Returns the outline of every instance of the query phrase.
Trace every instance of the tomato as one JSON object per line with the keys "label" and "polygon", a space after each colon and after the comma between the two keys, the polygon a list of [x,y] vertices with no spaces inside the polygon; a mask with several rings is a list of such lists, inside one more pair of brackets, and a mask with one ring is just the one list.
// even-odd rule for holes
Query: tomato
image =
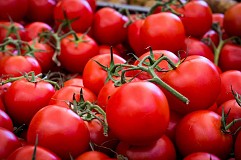
{"label": "tomato", "polygon": [[187,3],[186,3],[183,8],[181,8],[178,12],[184,16],[180,16],[180,18],[182,21],[186,32],[186,36],[191,36],[197,38],[199,38],[203,36],[207,31],[211,29],[212,23],[212,11],[207,2],[203,1],[191,1]]}
{"label": "tomato", "polygon": [[234,70],[238,70],[241,71],[241,46],[236,44],[228,43],[226,44],[225,44],[221,50],[220,56],[219,59],[218,65],[222,71]]}
{"label": "tomato", "polygon": [[184,157],[192,153],[199,152],[207,152],[213,154],[217,156],[221,159],[226,159],[231,151],[233,143],[232,135],[223,133],[222,129],[221,116],[216,113],[212,111],[206,110],[198,110],[200,111],[195,111],[186,115],[186,116],[182,118],[178,125],[176,129],[176,145],[178,150]]}
{"label": "tomato", "polygon": [[160,159],[176,160],[176,151],[174,146],[167,136],[164,135],[152,144],[144,146],[133,146],[123,142],[120,142],[116,150],[118,154],[121,154],[132,160],[162,160]]}
{"label": "tomato", "polygon": [[241,71],[235,70],[228,70],[230,71],[226,71],[221,74],[220,73],[221,83],[221,88],[220,93],[216,101],[217,101],[218,106],[225,102],[226,101],[234,98],[233,94],[232,93],[231,88],[236,92],[239,94],[241,94]]}
{"label": "tomato", "polygon": [[125,41],[127,37],[127,27],[123,26],[127,23],[128,19],[125,15],[123,15],[114,9],[109,7],[103,7],[95,12],[93,23],[92,28],[93,26],[93,35],[96,40],[99,44],[116,45]]}
{"label": "tomato", "polygon": [[15,150],[20,147],[21,147],[21,144],[17,137],[13,132],[8,130],[4,128],[1,128],[0,126],[0,138],[1,142],[0,149],[0,159],[5,159]]}
{"label": "tomato", "polygon": [[[190,103],[186,104],[181,101],[168,91],[164,89],[164,92],[167,97],[170,109],[180,114],[184,115],[191,112],[197,110],[210,108],[209,107],[214,104],[220,92],[221,86],[221,82],[219,73],[216,67],[213,62],[202,56],[195,55],[191,55],[186,58],[181,64],[177,66],[177,68],[165,73],[163,73],[162,80],[175,89],[183,95],[189,99]],[[203,75],[205,72],[205,76]]]}
{"label": "tomato", "polygon": [[94,39],[93,39],[87,35],[81,34],[83,33],[78,33],[77,36],[78,36],[78,40],[77,41],[73,35],[68,36],[65,38],[61,40],[61,51],[59,56],[57,57],[60,62],[62,67],[63,67],[68,71],[72,73],[82,73],[83,70],[88,60],[90,59],[99,53],[99,49],[97,44]]}
{"label": "tomato", "polygon": [[214,160],[222,160],[219,158],[213,154],[212,154],[205,152],[196,152],[194,153],[193,153],[183,158],[185,159],[182,160],[195,160],[199,159],[202,160],[211,160],[209,159]]}
{"label": "tomato", "polygon": [[222,30],[223,28],[224,14],[222,13],[213,13],[212,16],[212,22],[214,23],[218,23],[220,26]]}
{"label": "tomato", "polygon": [[95,12],[97,7],[96,0],[86,0],[89,4],[93,12]]}
{"label": "tomato", "polygon": [[57,154],[61,159],[70,159],[70,155],[75,158],[82,153],[87,150],[89,145],[90,139],[89,131],[84,122],[78,115],[71,110],[67,108],[56,106],[46,106],[37,112],[34,116],[30,123],[27,134],[27,143],[34,144],[36,139],[36,135],[38,135],[38,145],[50,150]]}
{"label": "tomato", "polygon": [[[83,75],[83,80],[84,86],[91,90],[93,92],[94,92],[97,96],[99,92],[104,85],[107,77],[108,76],[107,72],[103,69],[101,67],[97,62],[98,62],[104,66],[108,66],[109,67],[111,59],[111,55],[109,54],[101,54],[103,55],[98,55],[93,57],[93,58],[88,61],[84,68]],[[113,59],[115,64],[120,63],[124,63],[127,61],[121,57],[115,54],[113,54]]]}
{"label": "tomato", "polygon": [[101,152],[97,151],[89,151],[85,152],[77,157],[75,160],[106,160],[106,158],[109,158],[107,155]]}
{"label": "tomato", "polygon": [[[13,152],[12,152],[8,158],[8,160],[24,160],[22,159],[29,160],[33,158],[33,156],[35,147],[32,145],[28,145],[21,147],[17,149]],[[35,160],[61,160],[56,154],[49,150],[45,148],[38,146],[37,145],[36,150]]]}
{"label": "tomato", "polygon": [[175,53],[183,47],[185,39],[185,32],[183,24],[179,17],[172,13],[166,12],[160,12],[162,13],[153,14],[145,18],[144,23],[143,23],[140,30],[140,37],[142,41],[142,48],[145,48],[151,46],[153,50],[167,50]]}
{"label": "tomato", "polygon": [[73,23],[71,23],[72,28],[74,31],[82,33],[87,31],[88,28],[92,25],[94,14],[88,2],[84,0],[63,0],[58,2],[54,9],[54,18],[56,22],[57,26],[58,25],[60,24],[59,20],[64,20],[64,13],[62,12],[66,12],[67,16],[67,17],[69,20],[76,19]]}
{"label": "tomato", "polygon": [[56,105],[61,106],[67,108],[69,108],[69,102],[73,102],[73,96],[75,93],[75,97],[76,101],[79,101],[80,99],[80,92],[82,88],[83,96],[85,101],[95,102],[97,98],[95,94],[87,88],[86,87],[76,86],[70,86],[72,85],[61,88],[61,89],[56,91],[54,95],[52,96],[50,102],[49,100],[49,105]]}
{"label": "tomato", "polygon": [[42,22],[51,23],[52,20],[53,22],[53,17],[54,9],[57,3],[57,1],[55,0],[30,0],[28,1],[29,5],[28,8],[28,12],[26,16],[28,20],[32,22],[35,21]]}
{"label": "tomato", "polygon": [[77,77],[73,77],[75,78],[68,79],[68,80],[64,82],[64,87],[68,86],[72,85],[70,86],[75,86],[84,87],[83,82],[83,78]]}
{"label": "tomato", "polygon": [[234,5],[228,9],[227,10],[224,15],[223,26],[226,33],[231,36],[237,36],[241,37],[241,32],[240,27],[241,29],[241,17],[239,16],[241,13],[241,4],[240,2],[235,5]]}
{"label": "tomato", "polygon": [[152,143],[157,140],[163,135],[167,128],[169,121],[169,109],[166,97],[165,96],[158,86],[150,82],[139,81],[137,82],[127,83],[120,86],[118,90],[111,96],[108,103],[106,107],[106,111],[107,121],[110,129],[113,133],[119,140],[132,145],[144,145]]}
{"label": "tomato", "polygon": [[36,75],[42,72],[41,67],[38,62],[34,57],[28,56],[23,56],[19,55],[17,56],[7,56],[0,60],[0,75],[11,76],[15,77],[18,76],[22,76],[23,73],[27,73],[33,71],[34,71]]}
{"label": "tomato", "polygon": [[6,1],[0,1],[0,8],[1,12],[0,15],[0,19],[9,21],[9,17],[14,21],[20,21],[26,16],[28,7],[28,0],[10,0]]}
{"label": "tomato", "polygon": [[0,98],[0,110],[5,111],[5,106],[4,106],[2,98]]}
{"label": "tomato", "polygon": [[11,119],[8,114],[1,109],[0,110],[0,127],[7,129],[10,131],[13,131],[13,123]]}
{"label": "tomato", "polygon": [[34,21],[36,22],[32,22],[26,25],[25,28],[25,35],[24,40],[27,41],[31,41],[36,38],[39,37],[39,34],[45,31],[51,31],[52,29],[52,27],[46,23],[42,22],[38,22]]}
{"label": "tomato", "polygon": [[4,101],[6,109],[6,111],[12,119],[15,125],[20,125],[24,124],[28,125],[30,121],[36,112],[48,104],[55,91],[54,87],[49,83],[42,80],[40,80],[36,82],[31,82],[24,78],[13,82],[4,95]]}
{"label": "tomato", "polygon": [[205,41],[206,45],[208,45],[210,49],[212,49],[213,52],[214,50],[214,49],[212,45],[212,42],[215,46],[216,47],[217,47],[219,43],[219,37],[217,32],[211,29],[205,33],[202,38],[203,39],[207,41]]}
{"label": "tomato", "polygon": [[241,159],[241,132],[239,131],[237,135],[237,137],[235,141],[234,151],[235,159],[237,160]]}

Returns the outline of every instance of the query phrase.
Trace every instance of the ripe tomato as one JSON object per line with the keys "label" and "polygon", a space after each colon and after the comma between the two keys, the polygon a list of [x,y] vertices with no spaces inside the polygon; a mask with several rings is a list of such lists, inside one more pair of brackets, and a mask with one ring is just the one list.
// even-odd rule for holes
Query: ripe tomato
{"label": "ripe tomato", "polygon": [[114,9],[109,7],[104,7],[95,12],[92,28],[93,26],[93,33],[94,39],[96,39],[99,44],[116,45],[125,41],[127,37],[127,27],[124,26],[126,22],[127,24],[128,18],[120,13]]}
{"label": "ripe tomato", "polygon": [[68,71],[72,73],[82,73],[83,70],[88,60],[95,56],[99,53],[99,49],[97,44],[94,39],[93,39],[87,35],[81,34],[83,33],[78,33],[77,35],[78,39],[77,41],[73,35],[66,36],[68,37],[62,39],[61,42],[61,52],[59,56],[56,58],[58,58],[60,62],[62,67],[63,67]]}
{"label": "ripe tomato", "polygon": [[7,113],[1,109],[0,110],[0,127],[7,129],[10,131],[13,131],[13,123],[11,119]]}
{"label": "ripe tomato", "polygon": [[240,2],[235,5],[234,5],[227,10],[224,15],[224,17],[223,26],[226,33],[231,36],[237,36],[241,37],[241,32],[240,27],[241,29],[241,19],[240,15],[241,13],[241,4]]}
{"label": "ripe tomato", "polygon": [[77,32],[83,33],[87,31],[87,29],[91,26],[93,19],[94,14],[89,4],[86,0],[63,0],[58,2],[54,9],[54,18],[56,22],[57,26],[58,25],[60,24],[59,20],[64,20],[64,13],[62,12],[66,12],[67,16],[67,17],[69,20],[76,19],[75,21],[71,23],[72,29]]}
{"label": "ripe tomato", "polygon": [[61,159],[70,159],[70,155],[75,158],[82,153],[87,150],[89,145],[90,139],[89,131],[84,122],[78,115],[71,110],[67,108],[56,106],[46,106],[37,112],[34,116],[30,123],[27,134],[27,143],[34,144],[36,139],[36,135],[38,135],[38,145],[50,150],[57,154]]}
{"label": "ripe tomato", "polygon": [[[171,94],[171,93],[164,89],[164,92],[167,97],[170,109],[180,114],[184,115],[193,111],[202,109],[206,109],[213,105],[217,98],[220,92],[220,87],[221,82],[219,73],[216,67],[213,62],[202,56],[195,55],[191,55],[186,58],[181,64],[177,66],[177,68],[165,73],[163,73],[162,80],[182,94],[188,98],[190,102],[189,104],[185,104]],[[205,72],[205,76],[203,75]]]}
{"label": "ripe tomato", "polygon": [[[83,75],[83,80],[84,86],[91,90],[93,92],[97,95],[103,86],[104,86],[106,79],[108,76],[107,72],[96,62],[98,62],[104,66],[109,67],[110,65],[111,58],[111,54],[101,54],[103,55],[98,55],[93,57],[93,58],[88,61],[84,68]],[[124,63],[127,61],[121,57],[115,54],[113,54],[113,59],[115,64],[118,63]]]}
{"label": "ripe tomato", "polygon": [[164,135],[155,142],[149,145],[143,146],[134,146],[127,144],[129,143],[120,142],[116,149],[117,153],[123,155],[132,160],[158,160],[165,159],[172,160],[176,160],[176,152],[175,148],[173,144],[167,136]]}
{"label": "ripe tomato", "polygon": [[42,80],[40,80],[37,82],[29,82],[27,79],[23,78],[13,82],[4,95],[4,100],[6,111],[12,119],[14,123],[14,124],[19,125],[26,124],[28,125],[30,121],[36,112],[48,104],[55,91],[54,87],[49,83]]}
{"label": "ripe tomato", "polygon": [[[35,147],[32,145],[27,145],[22,147],[21,147],[12,152],[8,158],[8,160],[21,160],[26,159],[24,160],[29,160],[33,158],[33,155]],[[35,160],[61,160],[56,154],[49,150],[45,148],[38,146],[37,145],[36,150]]]}
{"label": "ripe tomato", "polygon": [[167,50],[175,53],[179,50],[183,48],[184,43],[185,39],[185,32],[183,24],[179,17],[172,13],[166,12],[160,12],[162,13],[153,14],[145,18],[144,22],[141,27],[140,36],[143,45],[142,48],[145,48],[151,46],[153,50]]}
{"label": "ripe tomato", "polygon": [[186,115],[186,116],[182,118],[178,125],[176,129],[176,145],[178,150],[184,157],[192,153],[199,152],[207,152],[213,154],[217,156],[221,159],[226,159],[230,153],[232,149],[233,142],[232,135],[223,133],[222,129],[221,116],[216,113],[212,111],[206,110],[198,110],[200,111],[195,111]]}
{"label": "ripe tomato", "polygon": [[110,157],[109,156],[101,152],[97,151],[89,151],[85,152],[78,156],[75,160],[107,160],[105,159]]}
{"label": "ripe tomato", "polygon": [[45,31],[51,31],[52,29],[52,27],[46,23],[42,22],[38,22],[34,21],[36,22],[32,22],[26,25],[25,28],[25,35],[24,40],[27,41],[31,41],[36,38],[39,37],[39,34]]}
{"label": "ripe tomato", "polygon": [[137,82],[127,83],[119,87],[119,88],[110,98],[108,103],[106,107],[106,115],[108,124],[110,129],[117,138],[122,141],[131,145],[144,145],[152,143],[157,140],[163,135],[167,128],[169,121],[169,109],[166,97],[160,89],[154,84],[150,82],[139,81]]}
{"label": "ripe tomato", "polygon": [[194,153],[187,155],[189,156],[184,157],[184,159],[182,160],[199,160],[197,159],[202,160],[221,160],[221,159],[213,154],[205,152],[196,152]]}
{"label": "ripe tomato", "polygon": [[236,160],[240,160],[241,158],[241,132],[239,131],[236,138],[235,142],[234,151],[235,158]]}
{"label": "ripe tomato", "polygon": [[0,128],[0,143],[1,141],[0,150],[0,159],[7,159],[8,156],[15,150],[20,147],[21,147],[21,144],[17,137],[13,132],[1,127]]}

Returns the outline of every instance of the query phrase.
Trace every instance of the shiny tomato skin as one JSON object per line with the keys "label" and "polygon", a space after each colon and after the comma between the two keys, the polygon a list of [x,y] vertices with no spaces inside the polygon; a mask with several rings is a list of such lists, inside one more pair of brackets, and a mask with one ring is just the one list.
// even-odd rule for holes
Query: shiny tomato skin
{"label": "shiny tomato skin", "polygon": [[[7,160],[28,160],[32,159],[34,151],[34,145],[28,145],[21,147],[17,149],[13,152],[10,155]],[[37,146],[36,151],[35,160],[61,160],[56,154],[51,151],[39,146]]]}
{"label": "shiny tomato skin", "polygon": [[214,155],[206,152],[197,152],[193,153],[183,158],[185,159],[182,160],[211,160],[209,159],[214,160],[221,160],[221,159]]}
{"label": "shiny tomato skin", "polygon": [[186,116],[182,118],[178,125],[176,129],[176,144],[177,148],[181,155],[185,157],[186,156],[192,153],[199,152],[207,152],[215,155],[222,159],[226,159],[229,155],[232,149],[233,142],[232,135],[223,133],[221,129],[221,116],[216,113],[212,111],[206,110],[198,110],[200,111],[195,111],[186,115]]}
{"label": "shiny tomato skin", "polygon": [[107,121],[110,129],[113,133],[119,140],[132,145],[146,145],[152,143],[157,140],[163,135],[167,128],[169,121],[169,109],[166,97],[160,89],[154,84],[150,82],[139,81],[137,82],[127,83],[121,86],[110,98],[106,107],[106,111]]}
{"label": "shiny tomato skin", "polygon": [[[206,58],[202,56],[195,55],[191,55],[186,58],[181,64],[177,66],[177,68],[163,74],[162,80],[172,87],[180,93],[189,99],[190,103],[186,104],[177,98],[165,89],[163,90],[167,97],[170,109],[180,114],[184,115],[193,111],[202,109],[206,109],[213,105],[217,98],[220,92],[221,82],[219,73],[215,65],[211,61]],[[202,74],[205,73],[205,76]]]}
{"label": "shiny tomato skin", "polygon": [[1,141],[0,150],[0,159],[7,159],[8,156],[15,150],[20,147],[21,147],[21,144],[17,137],[13,132],[1,127],[0,128],[0,143]]}
{"label": "shiny tomato skin", "polygon": [[38,145],[50,150],[57,154],[61,159],[70,159],[70,154],[75,158],[80,154],[87,150],[89,146],[90,138],[89,131],[84,122],[78,115],[71,110],[63,107],[55,106],[48,105],[37,112],[30,123],[28,130],[27,137],[27,143],[34,144],[36,139],[36,135],[38,135]]}
{"label": "shiny tomato skin", "polygon": [[89,151],[85,152],[77,157],[75,160],[107,160],[105,159],[110,157],[109,156],[101,152],[97,151]]}
{"label": "shiny tomato skin", "polygon": [[73,30],[77,32],[83,33],[87,31],[88,28],[92,25],[93,19],[94,14],[89,4],[86,0],[63,0],[58,2],[54,9],[54,18],[58,26],[60,24],[59,20],[64,20],[64,16],[63,11],[65,11],[69,20],[76,19],[78,19],[72,23],[71,24]]}
{"label": "shiny tomato skin", "polygon": [[183,47],[185,39],[185,32],[183,24],[179,17],[172,13],[166,12],[162,12],[160,13],[154,14],[147,17],[146,18],[143,23],[141,27],[140,33],[140,37],[142,40],[143,48],[149,47],[150,46],[154,50],[167,50],[175,53]]}
{"label": "shiny tomato skin", "polygon": [[10,131],[13,131],[13,123],[11,119],[7,113],[1,109],[0,110],[0,127],[7,129]]}
{"label": "shiny tomato skin", "polygon": [[[111,59],[111,58],[110,54],[106,53],[108,54],[103,54],[95,56],[87,62],[84,68],[83,75],[83,82],[84,86],[91,90],[93,92],[94,92],[97,96],[99,92],[104,85],[107,77],[108,76],[107,72],[103,69],[102,69],[100,65],[96,63],[96,61],[105,66],[107,66],[109,67]],[[126,61],[126,60],[119,56],[115,54],[113,54],[114,63],[125,63]]]}
{"label": "shiny tomato skin", "polygon": [[241,46],[236,44],[228,43],[223,46],[223,47],[220,54],[218,65],[223,72],[225,71],[232,70],[237,70],[241,71]]}
{"label": "shiny tomato skin", "polygon": [[173,144],[167,136],[164,135],[152,144],[144,146],[133,146],[126,143],[122,142],[119,143],[116,150],[118,154],[121,154],[132,160],[159,160],[163,159],[168,160],[176,160],[176,150]]}
{"label": "shiny tomato skin", "polygon": [[241,16],[240,18],[241,11],[241,3],[236,3],[238,4],[234,5],[227,10],[224,15],[223,26],[226,33],[231,36],[237,36],[241,37],[241,29],[240,31],[241,25]]}
{"label": "shiny tomato skin", "polygon": [[60,62],[62,67],[66,69],[68,71],[72,73],[82,73],[85,66],[88,60],[95,56],[99,53],[99,49],[97,44],[96,41],[87,35],[85,35],[81,33],[77,33],[79,40],[75,41],[75,37],[72,35],[70,35],[65,38],[61,40],[61,52],[59,56],[57,57]]}
{"label": "shiny tomato skin", "polygon": [[38,110],[42,108],[49,103],[50,99],[53,95],[55,91],[54,87],[49,83],[44,81],[34,82],[36,83],[30,82],[24,78],[23,78],[12,83],[5,94],[4,95],[4,100],[6,111],[12,119],[14,123],[14,124],[19,125],[26,124],[27,126],[34,115]]}

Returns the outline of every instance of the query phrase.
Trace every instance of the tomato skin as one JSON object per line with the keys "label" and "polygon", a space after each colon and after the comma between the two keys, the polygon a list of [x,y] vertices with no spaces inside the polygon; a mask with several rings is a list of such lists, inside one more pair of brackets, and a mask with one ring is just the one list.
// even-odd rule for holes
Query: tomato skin
{"label": "tomato skin", "polygon": [[99,49],[97,44],[94,39],[93,39],[87,35],[85,35],[81,33],[77,33],[77,35],[79,39],[79,41],[75,41],[75,39],[73,35],[71,35],[61,40],[61,52],[58,58],[60,62],[62,67],[63,67],[68,71],[72,73],[82,73],[85,66],[88,60],[95,56],[99,53]]}
{"label": "tomato skin", "polygon": [[230,43],[228,43],[224,45],[221,51],[218,64],[221,70],[224,71],[233,70],[237,70],[241,71],[241,46],[239,45],[234,44]]}
{"label": "tomato skin", "polygon": [[228,100],[233,99],[233,95],[231,91],[231,86],[233,90],[239,94],[241,94],[241,71],[235,70],[228,70],[230,71],[226,71],[221,74],[220,73],[221,83],[221,88],[220,93],[217,99],[217,102],[218,106],[222,104],[223,103]]}
{"label": "tomato skin", "polygon": [[167,136],[164,135],[152,144],[144,146],[133,146],[123,142],[120,142],[116,150],[118,154],[121,154],[132,160],[158,160],[162,159],[175,160],[176,158],[176,152],[175,148],[173,144]]}
{"label": "tomato skin", "polygon": [[[99,92],[104,85],[105,83],[105,81],[108,75],[106,71],[102,69],[100,65],[95,62],[96,61],[97,61],[103,65],[109,67],[111,59],[111,58],[110,54],[101,54],[103,55],[99,55],[95,56],[87,62],[84,68],[83,75],[83,82],[84,86],[91,90],[93,92],[94,92],[97,96]],[[126,61],[126,60],[119,56],[115,54],[113,54],[114,63],[125,63]]]}
{"label": "tomato skin", "polygon": [[76,77],[72,78],[64,82],[64,87],[69,86],[75,86],[84,87],[83,83],[83,79],[80,77]]}
{"label": "tomato skin", "polygon": [[190,1],[184,6],[180,12],[180,13],[184,15],[180,17],[184,26],[186,32],[186,36],[192,36],[198,38],[202,37],[207,31],[211,29],[212,21],[212,11],[208,4],[204,1]]}
{"label": "tomato skin", "polygon": [[0,4],[0,8],[1,12],[0,15],[0,19],[9,21],[9,18],[10,16],[13,21],[21,21],[23,19],[27,12],[28,6],[28,0],[10,0],[6,1],[1,1]]}
{"label": "tomato skin", "polygon": [[241,24],[241,16],[240,18],[241,10],[241,3],[236,3],[238,4],[234,5],[227,10],[224,15],[224,17],[223,26],[226,33],[231,36],[237,36],[241,37],[241,30],[240,32]]}
{"label": "tomato skin", "polygon": [[93,26],[93,31],[94,39],[96,39],[99,44],[116,45],[125,41],[127,37],[127,27],[124,26],[126,22],[127,24],[128,18],[120,13],[114,9],[109,7],[104,7],[95,12],[92,28]]}
{"label": "tomato skin", "polygon": [[87,150],[89,146],[90,138],[89,132],[83,120],[75,113],[71,110],[67,108],[56,106],[46,106],[37,112],[31,121],[28,129],[27,138],[27,142],[31,144],[35,144],[36,135],[38,135],[38,145],[50,150],[57,154],[61,159],[70,159],[70,154],[75,158],[80,154]]}
{"label": "tomato skin", "polygon": [[171,13],[167,12],[162,12],[160,13],[154,14],[147,17],[146,18],[141,28],[140,34],[141,40],[142,38],[143,48],[145,48],[151,46],[153,50],[167,50],[175,53],[183,47],[185,39],[185,32],[183,24],[179,17]]}
{"label": "tomato skin", "polygon": [[38,35],[42,32],[47,31],[51,31],[52,29],[52,28],[49,24],[42,22],[38,22],[34,21],[36,22],[32,22],[26,25],[25,28],[25,33],[24,40],[27,41],[31,41],[36,38],[40,36]]}
{"label": "tomato skin", "polygon": [[236,160],[240,160],[241,158],[241,132],[239,131],[235,140],[234,152],[235,158]]}
{"label": "tomato skin", "polygon": [[97,151],[88,151],[78,156],[75,160],[106,160],[106,158],[109,158],[107,155],[101,152]]}
{"label": "tomato skin", "polygon": [[[167,90],[163,89],[164,92],[167,97],[170,109],[180,114],[184,115],[193,111],[202,109],[206,109],[213,105],[217,98],[220,92],[221,82],[219,73],[215,65],[211,61],[206,58],[202,56],[195,55],[191,55],[186,58],[184,62],[180,64],[177,68],[163,74],[162,79],[165,82],[189,99],[190,103],[186,105],[186,104],[182,102],[169,92]],[[205,73],[205,76],[202,74]]]}
{"label": "tomato skin", "polygon": [[49,83],[44,81],[40,81],[35,83],[31,82],[29,82],[25,79],[21,79],[12,83],[5,94],[4,95],[4,100],[6,111],[12,119],[15,125],[29,124],[30,121],[34,115],[38,110],[42,108],[49,103],[50,99],[53,95],[55,91],[54,87]]}
{"label": "tomato skin", "polygon": [[160,89],[154,84],[150,82],[139,81],[137,82],[127,83],[119,87],[119,88],[110,98],[108,103],[106,107],[106,111],[107,121],[110,129],[113,133],[119,140],[132,145],[144,145],[149,144],[157,140],[163,135],[167,128],[169,121],[169,109],[166,97]]}
{"label": "tomato skin", "polygon": [[10,131],[13,131],[13,123],[11,119],[8,114],[1,109],[0,110],[0,127],[7,129]]}
{"label": "tomato skin", "polygon": [[212,111],[206,110],[198,110],[200,111],[195,111],[186,115],[186,116],[182,118],[178,125],[176,129],[176,144],[178,149],[182,156],[186,156],[192,153],[199,152],[207,152],[215,155],[222,159],[226,159],[231,151],[233,143],[232,135],[223,133],[221,130],[221,116],[216,113]]}
{"label": "tomato skin", "polygon": [[0,143],[1,141],[0,150],[0,159],[5,159],[15,150],[20,147],[21,147],[21,144],[17,137],[13,132],[1,127],[0,128]]}
{"label": "tomato skin", "polygon": [[[55,20],[64,20],[64,17],[63,10],[66,12],[68,19],[72,20],[70,19],[78,18],[77,20],[72,23],[71,24],[73,30],[77,32],[83,33],[87,31],[87,29],[91,26],[93,19],[94,14],[89,4],[86,0],[63,0],[58,2],[54,9],[54,18]],[[61,24],[57,21],[56,21],[57,25]]]}
{"label": "tomato skin", "polygon": [[214,160],[221,160],[221,159],[214,155],[206,152],[196,152],[194,153],[193,153],[183,158],[185,159],[182,160],[196,160],[200,159],[201,160],[211,160],[209,159]]}
{"label": "tomato skin", "polygon": [[[10,154],[7,160],[24,160],[22,159],[28,160],[32,159],[34,150],[34,146],[32,145],[27,145],[22,147],[21,147],[15,150],[15,151]],[[56,154],[51,151],[39,146],[37,146],[36,151],[36,155],[35,160],[61,160]]]}

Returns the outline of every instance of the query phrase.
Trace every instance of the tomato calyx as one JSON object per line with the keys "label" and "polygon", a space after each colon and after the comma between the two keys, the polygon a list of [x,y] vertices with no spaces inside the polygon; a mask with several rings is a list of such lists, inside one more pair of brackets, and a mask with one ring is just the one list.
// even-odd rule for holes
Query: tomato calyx
{"label": "tomato calyx", "polygon": [[[85,101],[83,95],[83,91],[81,87],[80,92],[80,99],[78,102],[75,97],[75,92],[73,95],[73,102],[68,102],[69,108],[82,118],[85,121],[90,121],[93,119],[97,119],[101,123],[103,127],[103,131],[105,136],[108,136],[108,126],[106,118],[106,114],[104,110],[100,107],[99,106],[88,101]],[[101,116],[101,117],[97,115],[100,114]],[[102,117],[104,118],[101,118]]]}

